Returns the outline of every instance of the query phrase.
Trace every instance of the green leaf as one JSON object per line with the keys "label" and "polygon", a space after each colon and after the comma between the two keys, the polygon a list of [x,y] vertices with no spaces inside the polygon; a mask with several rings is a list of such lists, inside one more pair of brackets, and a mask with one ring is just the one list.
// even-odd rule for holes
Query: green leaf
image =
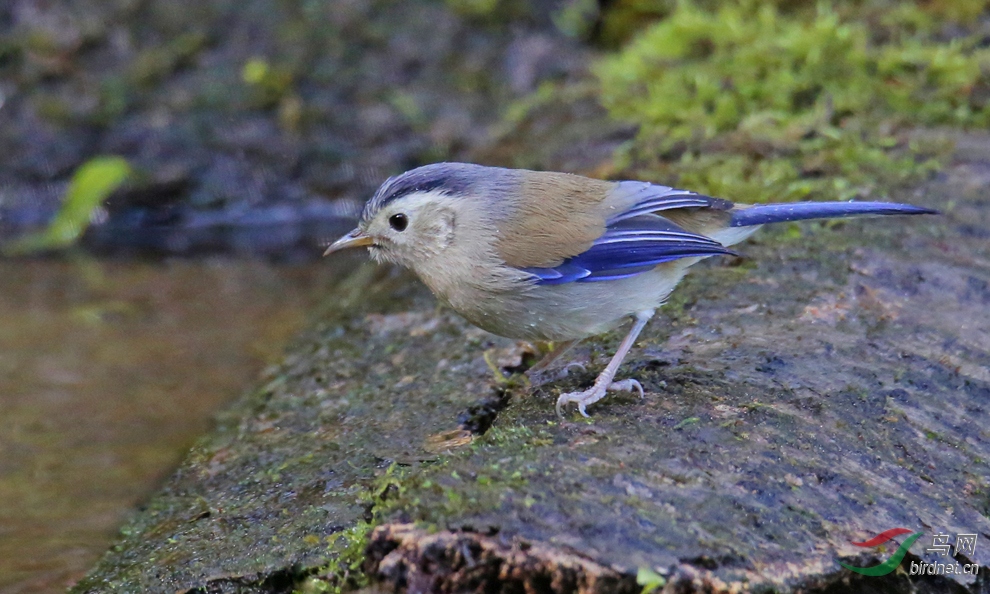
{"label": "green leaf", "polygon": [[23,254],[66,247],[75,243],[89,225],[94,210],[131,175],[132,170],[126,159],[116,156],[103,156],[90,159],[76,170],[70,182],[63,204],[45,231],[25,236],[3,247],[4,254],[9,255]]}
{"label": "green leaf", "polygon": [[683,428],[700,422],[700,417],[690,417],[684,419],[673,427],[674,430],[682,429]]}
{"label": "green leaf", "polygon": [[637,584],[643,586],[642,594],[648,594],[655,591],[659,588],[663,587],[666,583],[666,579],[648,567],[640,567],[637,572]]}

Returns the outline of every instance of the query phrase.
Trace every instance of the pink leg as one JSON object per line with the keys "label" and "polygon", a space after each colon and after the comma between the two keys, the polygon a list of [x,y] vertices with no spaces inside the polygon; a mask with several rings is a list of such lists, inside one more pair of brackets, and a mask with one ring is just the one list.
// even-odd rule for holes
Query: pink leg
{"label": "pink leg", "polygon": [[565,341],[555,345],[554,349],[548,353],[525,373],[528,375],[539,373],[545,370],[558,360],[580,341],[580,339]]}
{"label": "pink leg", "polygon": [[615,354],[605,369],[598,377],[592,387],[585,391],[562,394],[557,400],[556,409],[558,415],[562,417],[561,406],[571,402],[577,403],[579,412],[586,417],[590,416],[586,413],[586,407],[604,397],[608,390],[639,391],[641,398],[644,390],[639,382],[631,379],[620,382],[613,382],[616,372],[641,332],[645,326],[654,314],[654,310],[646,310],[636,314],[634,324],[618,348]]}

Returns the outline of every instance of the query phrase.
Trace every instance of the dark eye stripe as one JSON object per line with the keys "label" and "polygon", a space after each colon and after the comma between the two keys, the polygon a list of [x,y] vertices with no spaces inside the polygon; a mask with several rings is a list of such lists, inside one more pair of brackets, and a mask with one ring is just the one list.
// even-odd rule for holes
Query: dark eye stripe
{"label": "dark eye stripe", "polygon": [[410,194],[418,192],[428,192],[445,188],[448,182],[447,178],[441,178],[425,181],[417,181],[417,183],[408,184],[399,184],[381,201],[383,206],[397,199]]}
{"label": "dark eye stripe", "polygon": [[461,163],[436,163],[417,168],[388,179],[376,192],[373,198],[366,204],[362,217],[366,221],[372,220],[377,212],[394,201],[412,193],[438,191],[444,194],[453,195],[465,194],[481,180],[488,179],[492,175],[507,170],[502,170]]}

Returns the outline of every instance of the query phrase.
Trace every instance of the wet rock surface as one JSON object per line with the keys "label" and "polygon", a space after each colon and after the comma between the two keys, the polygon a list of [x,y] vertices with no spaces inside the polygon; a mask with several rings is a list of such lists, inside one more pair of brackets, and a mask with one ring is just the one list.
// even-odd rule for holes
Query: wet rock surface
{"label": "wet rock surface", "polygon": [[[941,216],[786,226],[764,232],[740,247],[747,259],[709,262],[693,271],[637,343],[619,376],[639,378],[647,397],[611,396],[591,408],[591,420],[553,415],[556,395],[590,384],[622,336],[617,333],[587,342],[573,352],[588,368],[536,389],[497,380],[484,358],[513,366],[514,342],[485,334],[440,308],[419,284],[386,268],[361,267],[329,300],[325,320],[301,337],[281,366],[221,418],[218,429],[196,447],[176,474],[124,531],[120,542],[74,592],[288,591],[323,581],[358,584],[354,576],[372,576],[385,591],[501,591],[492,571],[519,576],[535,592],[600,591],[582,587],[606,575],[633,592],[637,570],[647,567],[665,577],[670,592],[786,591],[791,592],[990,592],[990,410],[990,244],[981,230],[990,228],[990,166],[980,158],[959,160],[943,177],[897,199],[944,210]],[[909,561],[953,561],[924,550],[936,533],[979,535],[975,550],[954,560],[981,564],[980,576],[907,576]],[[888,559],[896,546],[865,548],[852,545],[896,526],[925,534],[897,571],[882,577],[857,576],[839,565],[871,566]],[[377,524],[367,548],[359,534]]]}

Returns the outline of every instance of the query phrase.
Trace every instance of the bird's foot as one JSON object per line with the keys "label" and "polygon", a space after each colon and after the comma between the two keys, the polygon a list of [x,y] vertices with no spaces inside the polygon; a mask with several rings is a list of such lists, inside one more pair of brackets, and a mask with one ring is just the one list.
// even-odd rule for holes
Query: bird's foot
{"label": "bird's foot", "polygon": [[584,365],[578,362],[570,362],[561,369],[553,370],[544,368],[535,372],[527,371],[526,374],[530,381],[530,385],[535,388],[550,382],[556,381],[564,378],[569,375],[571,368],[578,367],[582,372],[586,369]]}
{"label": "bird's foot", "polygon": [[579,412],[585,417],[589,417],[586,411],[587,406],[596,402],[604,397],[608,391],[627,391],[629,392],[638,391],[640,398],[644,398],[644,391],[640,382],[634,379],[629,379],[610,383],[606,386],[597,382],[589,389],[579,392],[564,393],[558,399],[556,405],[556,411],[559,417],[563,417],[562,410],[562,406],[572,402],[577,403]]}
{"label": "bird's foot", "polygon": [[608,391],[615,391],[638,392],[641,399],[645,398],[645,393],[643,388],[639,381],[634,379],[628,379],[611,383],[608,388]]}

